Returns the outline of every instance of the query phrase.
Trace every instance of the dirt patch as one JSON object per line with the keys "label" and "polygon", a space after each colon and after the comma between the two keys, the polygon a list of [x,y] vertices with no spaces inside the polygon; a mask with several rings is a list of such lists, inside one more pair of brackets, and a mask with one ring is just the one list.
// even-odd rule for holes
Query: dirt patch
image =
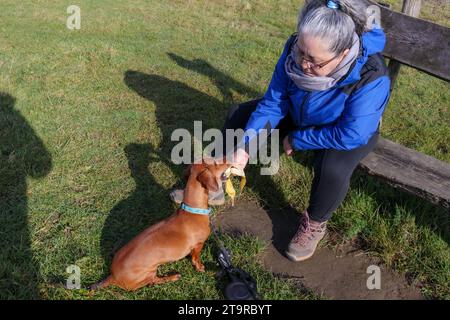
{"label": "dirt patch", "polygon": [[[264,253],[262,261],[265,268],[275,274],[298,279],[301,285],[329,299],[424,299],[418,288],[409,285],[404,276],[396,273],[382,265],[373,257],[367,255],[364,251],[349,244],[341,245],[337,250],[327,246],[320,247],[312,258],[303,262],[293,262],[285,257],[284,251],[299,225],[299,214],[292,210],[265,210],[255,203],[240,200],[235,207],[227,208],[217,216],[215,223],[221,230],[227,233],[250,234],[268,243],[268,247]],[[367,280],[372,275],[367,273],[367,268],[372,265],[379,266],[381,271],[381,288],[371,290],[367,289]]]}

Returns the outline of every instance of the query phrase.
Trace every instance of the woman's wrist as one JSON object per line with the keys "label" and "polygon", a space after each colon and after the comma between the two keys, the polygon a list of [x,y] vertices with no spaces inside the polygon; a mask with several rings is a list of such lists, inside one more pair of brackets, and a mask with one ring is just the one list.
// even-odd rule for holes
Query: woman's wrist
{"label": "woman's wrist", "polygon": [[235,151],[233,159],[233,164],[238,166],[242,169],[244,169],[248,162],[249,158],[249,154],[243,148],[239,148]]}

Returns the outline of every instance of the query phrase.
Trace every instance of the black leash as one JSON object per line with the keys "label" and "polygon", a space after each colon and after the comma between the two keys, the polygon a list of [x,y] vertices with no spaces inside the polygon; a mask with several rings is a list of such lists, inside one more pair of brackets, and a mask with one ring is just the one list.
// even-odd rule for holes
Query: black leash
{"label": "black leash", "polygon": [[225,278],[226,284],[224,291],[225,297],[229,300],[259,300],[260,296],[257,291],[257,284],[254,278],[250,274],[243,270],[232,265],[230,254],[229,252],[225,247],[223,243],[219,238],[217,231],[214,227],[213,223],[211,221],[211,229],[212,229],[214,238],[219,248],[218,261],[222,269],[218,274],[218,279]]}

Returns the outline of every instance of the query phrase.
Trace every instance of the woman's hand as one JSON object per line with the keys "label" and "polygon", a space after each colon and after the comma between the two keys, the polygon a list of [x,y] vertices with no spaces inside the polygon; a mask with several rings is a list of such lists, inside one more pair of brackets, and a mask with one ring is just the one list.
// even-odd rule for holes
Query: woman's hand
{"label": "woman's hand", "polygon": [[238,148],[235,152],[233,158],[233,165],[237,166],[243,170],[244,170],[245,167],[249,159],[249,155],[248,154],[244,149],[240,148]]}
{"label": "woman's hand", "polygon": [[283,140],[283,146],[284,150],[287,155],[287,156],[291,156],[294,150],[289,141],[289,135],[287,135]]}

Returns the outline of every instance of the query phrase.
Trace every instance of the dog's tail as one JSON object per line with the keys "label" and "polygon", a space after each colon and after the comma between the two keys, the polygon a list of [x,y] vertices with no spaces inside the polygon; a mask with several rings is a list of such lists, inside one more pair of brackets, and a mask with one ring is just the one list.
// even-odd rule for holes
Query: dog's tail
{"label": "dog's tail", "polygon": [[108,287],[109,285],[113,284],[113,278],[111,275],[102,281],[92,285],[90,288],[90,290],[96,290]]}

